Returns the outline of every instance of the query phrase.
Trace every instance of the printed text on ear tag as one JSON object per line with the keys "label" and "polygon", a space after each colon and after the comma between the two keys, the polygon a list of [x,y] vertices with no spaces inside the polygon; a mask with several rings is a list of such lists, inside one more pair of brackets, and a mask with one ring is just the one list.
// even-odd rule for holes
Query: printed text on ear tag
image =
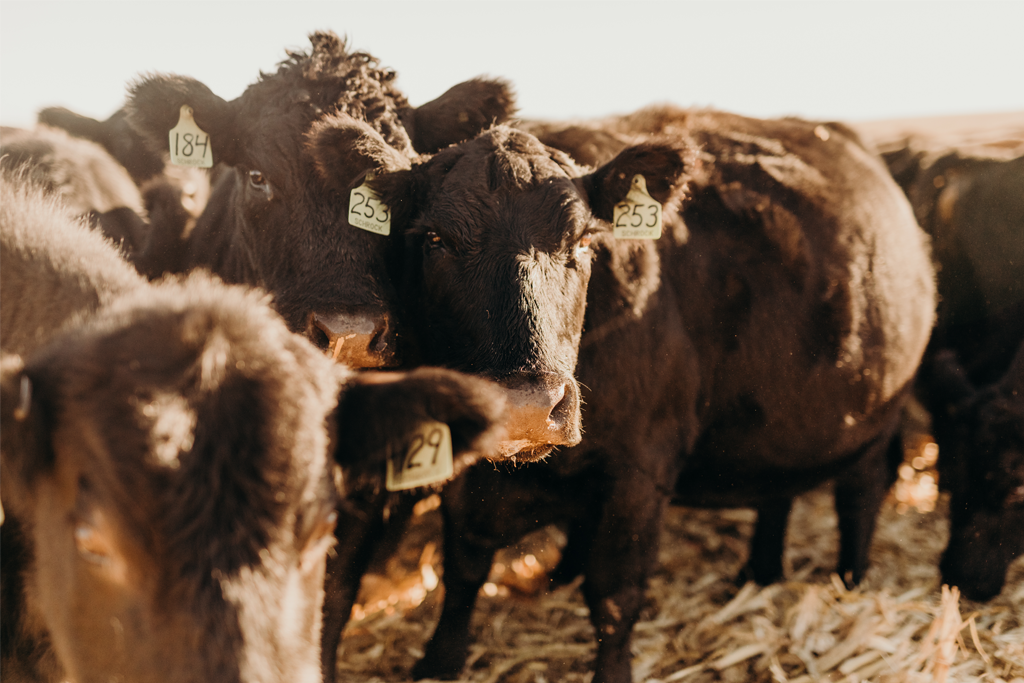
{"label": "printed text on ear tag", "polygon": [[625,199],[614,207],[613,218],[614,236],[618,238],[631,239],[657,239],[661,236],[662,222],[662,205],[648,194],[644,177],[638,173],[633,179],[628,193]]}
{"label": "printed text on ear tag", "polygon": [[421,425],[406,450],[395,455],[387,461],[386,485],[387,491],[398,491],[445,481],[451,478],[453,471],[453,456],[450,430],[446,424],[439,422],[428,422]]}
{"label": "printed text on ear tag", "polygon": [[174,165],[203,168],[211,168],[213,164],[212,150],[209,135],[200,129],[193,118],[193,109],[187,105],[181,105],[179,123],[169,131],[169,141],[170,161]]}
{"label": "printed text on ear tag", "polygon": [[381,202],[377,194],[369,186],[367,182],[373,178],[372,174],[366,177],[366,181],[351,191],[348,218],[349,223],[364,230],[385,236],[390,234],[391,217],[389,206]]}

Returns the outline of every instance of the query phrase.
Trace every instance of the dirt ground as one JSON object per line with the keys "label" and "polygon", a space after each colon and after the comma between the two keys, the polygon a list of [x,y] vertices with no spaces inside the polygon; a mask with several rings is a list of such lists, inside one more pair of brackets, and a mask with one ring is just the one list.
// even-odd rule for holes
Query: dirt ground
{"label": "dirt ground", "polygon": [[[791,517],[785,559],[788,581],[770,586],[736,586],[732,580],[744,562],[756,513],[746,510],[670,509],[661,534],[660,566],[650,581],[647,606],[633,634],[633,680],[650,682],[765,681],[1024,681],[1024,558],[1011,566],[1003,594],[986,604],[973,603],[941,586],[937,564],[948,535],[943,498],[930,513],[911,507],[901,515],[895,491],[885,504],[872,550],[872,567],[861,587],[848,592],[830,571],[836,562],[838,539],[830,489],[823,487],[798,499]],[[549,527],[500,555],[478,601],[472,627],[475,640],[462,680],[491,683],[588,683],[595,650],[594,634],[578,584],[548,592],[544,572],[555,565],[563,536]],[[438,619],[443,588],[437,587],[440,516],[436,509],[418,514],[397,556],[389,561],[386,573],[366,576],[355,618],[345,633],[339,654],[340,681],[405,681]]]}

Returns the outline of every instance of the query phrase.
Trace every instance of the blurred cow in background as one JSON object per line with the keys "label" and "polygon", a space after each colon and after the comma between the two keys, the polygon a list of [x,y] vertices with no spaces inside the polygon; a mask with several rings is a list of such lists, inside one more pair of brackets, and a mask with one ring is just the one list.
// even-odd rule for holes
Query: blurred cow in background
{"label": "blurred cow in background", "polygon": [[939,446],[940,487],[950,491],[950,542],[942,561],[943,580],[958,586],[969,597],[986,600],[1000,593],[1009,563],[1024,552],[1022,487],[1024,480],[1024,360],[1024,158],[1021,147],[1009,151],[995,147],[959,150],[911,140],[883,148],[883,158],[910,200],[920,225],[931,235],[940,298],[936,328],[922,364],[917,394],[932,415],[934,436]]}

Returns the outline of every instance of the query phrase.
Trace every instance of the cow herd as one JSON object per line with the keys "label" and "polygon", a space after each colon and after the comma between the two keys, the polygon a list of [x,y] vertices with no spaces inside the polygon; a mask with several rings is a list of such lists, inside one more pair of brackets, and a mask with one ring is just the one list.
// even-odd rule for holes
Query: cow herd
{"label": "cow herd", "polygon": [[1024,160],[900,150],[883,156],[845,125],[661,107],[589,122],[517,121],[509,83],[483,78],[456,85],[432,102],[412,108],[379,61],[328,32],[318,32],[235,100],[225,101],[192,77],[150,73],[131,84],[124,108],[102,123],[59,108],[43,110],[36,130],[2,129],[0,222],[2,594],[1,667],[11,681],[334,681],[338,645],[362,576],[385,535],[399,532],[419,497],[440,490],[444,525],[444,607],[436,630],[411,677],[457,679],[470,650],[470,617],[496,551],[551,523],[567,535],[553,582],[579,578],[597,637],[594,682],[630,682],[630,638],[642,606],[665,506],[752,507],[759,513],[742,579],[766,584],[783,579],[782,550],[793,497],[832,480],[841,539],[838,573],[851,586],[864,578],[877,514],[903,458],[901,427],[907,401],[918,400],[932,412],[942,486],[950,491],[951,538],[940,565],[945,579],[979,600],[999,594],[1009,565],[1024,549],[1024,183]]}

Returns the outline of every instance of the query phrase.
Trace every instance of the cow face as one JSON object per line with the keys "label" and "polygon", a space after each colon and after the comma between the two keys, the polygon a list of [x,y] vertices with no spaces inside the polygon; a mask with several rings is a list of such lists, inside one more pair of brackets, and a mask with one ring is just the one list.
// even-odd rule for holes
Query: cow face
{"label": "cow face", "polygon": [[[395,294],[389,279],[393,239],[352,226],[348,221],[349,193],[375,167],[365,163],[338,163],[339,156],[308,146],[309,132],[330,127],[329,118],[340,111],[367,122],[401,155],[414,156],[413,142],[403,126],[403,115],[425,134],[430,130],[431,116],[415,117],[403,96],[392,85],[394,73],[377,67],[376,60],[363,53],[349,53],[344,43],[331,33],[312,34],[313,49],[309,54],[294,52],[274,74],[265,74],[236,100],[226,102],[194,79],[166,76],[149,77],[135,85],[127,105],[131,124],[164,147],[170,129],[176,125],[182,104],[192,107],[197,125],[209,135],[214,160],[231,166],[234,178],[212,201],[208,213],[236,232],[236,260],[241,260],[226,277],[263,286],[274,295],[275,305],[293,331],[302,332],[337,358],[354,367],[382,367],[396,364],[397,329],[395,315]],[[489,100],[473,90],[477,98],[463,103],[478,119],[480,108],[496,117],[503,118],[511,107],[511,99]]]}
{"label": "cow face", "polygon": [[336,497],[326,421],[336,405],[340,369],[297,336],[251,294],[195,281],[186,287],[149,288],[111,308],[87,326],[58,337],[26,362],[6,357],[3,368],[2,493],[8,516],[22,531],[30,561],[23,575],[26,623],[44,624],[56,655],[71,680],[200,681],[319,681],[319,629],[326,553],[333,539]]}
{"label": "cow face", "polygon": [[[545,456],[556,445],[573,445],[581,441],[579,388],[573,377],[582,329],[592,257],[590,245],[611,219],[614,205],[625,197],[635,174],[643,174],[654,197],[675,207],[684,186],[683,149],[678,145],[651,144],[627,149],[607,165],[588,175],[563,154],[546,147],[529,134],[498,126],[470,142],[448,148],[410,170],[383,175],[371,181],[407,234],[407,252],[402,296],[424,361],[490,377],[505,388],[510,407],[509,436],[496,457],[531,460]],[[371,134],[365,133],[358,149],[374,149]]]}
{"label": "cow face", "polygon": [[950,540],[941,562],[943,580],[958,586],[964,594],[973,599],[990,599],[1001,591],[1009,564],[1024,553],[1024,534],[1019,533],[1024,523],[1024,349],[1018,355],[1010,371],[1000,384],[972,395],[947,414],[936,417],[936,435],[940,442],[940,464],[943,483],[951,490],[950,511]]}

